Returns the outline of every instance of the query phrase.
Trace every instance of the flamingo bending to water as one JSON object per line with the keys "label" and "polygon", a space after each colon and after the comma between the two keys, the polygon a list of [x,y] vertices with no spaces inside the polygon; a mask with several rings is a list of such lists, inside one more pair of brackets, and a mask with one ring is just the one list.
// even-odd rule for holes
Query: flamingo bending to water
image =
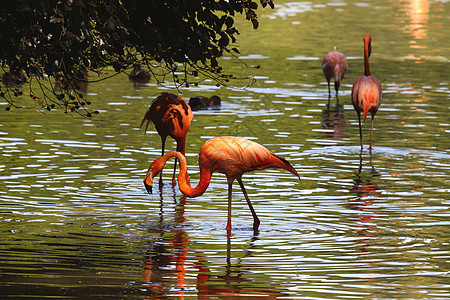
{"label": "flamingo bending to water", "polygon": [[370,145],[369,150],[372,150],[372,145],[373,125],[374,117],[378,110],[382,99],[382,91],[380,82],[377,77],[370,75],[369,58],[372,50],[371,43],[372,39],[370,35],[365,35],[363,39],[364,43],[364,65],[365,75],[358,77],[355,81],[352,88],[352,104],[358,116],[360,136],[361,150],[363,149],[362,133],[360,112],[363,112],[364,116],[363,122],[365,121],[368,112],[371,112],[372,121],[371,119]]}
{"label": "flamingo bending to water", "polygon": [[343,53],[336,51],[328,52],[323,59],[322,64],[322,69],[328,84],[329,98],[331,94],[330,87],[330,82],[331,78],[334,78],[335,83],[336,97],[338,97],[338,91],[340,86],[348,67],[346,57]]}
{"label": "flamingo bending to water", "polygon": [[170,157],[177,157],[180,161],[180,173],[178,177],[178,181],[181,192],[189,197],[196,197],[202,195],[206,190],[210,183],[211,177],[214,172],[222,173],[226,175],[228,184],[228,217],[226,230],[231,230],[231,211],[232,185],[235,179],[238,181],[254,219],[253,228],[257,232],[260,223],[242,182],[242,175],[245,173],[268,168],[281,168],[290,172],[300,178],[297,172],[287,160],[273,153],[263,146],[255,142],[242,138],[226,136],[221,136],[212,138],[205,142],[200,149],[199,158],[200,180],[196,187],[192,188],[190,184],[185,157],[179,152],[172,151],[157,159],[151,164],[147,172],[143,183],[150,194],[152,190],[153,178],[159,174]]}

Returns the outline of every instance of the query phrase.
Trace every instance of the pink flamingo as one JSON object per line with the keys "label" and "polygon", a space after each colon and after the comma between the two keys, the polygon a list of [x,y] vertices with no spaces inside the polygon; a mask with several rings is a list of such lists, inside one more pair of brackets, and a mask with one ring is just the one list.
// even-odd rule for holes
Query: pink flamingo
{"label": "pink flamingo", "polygon": [[[140,126],[141,128],[145,122],[146,123],[145,132],[151,122],[154,124],[157,131],[161,138],[162,146],[162,155],[164,155],[165,143],[167,136],[173,137],[177,144],[176,149],[184,155],[185,153],[186,136],[193,118],[192,112],[189,106],[184,99],[171,93],[164,92],[154,99],[150,107],[145,114]],[[172,185],[176,186],[175,174],[177,162],[175,159],[175,162],[172,181]],[[162,175],[160,178],[160,184],[162,187]]]}
{"label": "pink flamingo", "polygon": [[147,172],[144,180],[144,184],[148,192],[151,193],[153,180],[162,170],[167,160],[171,157],[175,157],[179,159],[180,163],[180,172],[178,177],[178,181],[181,192],[190,198],[202,195],[206,190],[210,183],[212,173],[217,172],[225,174],[228,182],[228,218],[226,230],[231,231],[231,211],[232,185],[235,179],[238,181],[254,219],[253,228],[256,233],[260,223],[242,182],[242,175],[245,173],[268,168],[281,168],[290,172],[300,178],[297,172],[288,161],[273,153],[263,146],[255,142],[242,138],[225,136],[211,138],[202,145],[199,155],[200,180],[195,188],[191,187],[187,171],[186,158],[180,152],[172,151],[157,159],[151,164]]}
{"label": "pink flamingo", "polygon": [[323,59],[322,64],[322,69],[328,83],[329,98],[330,96],[331,98],[330,83],[331,78],[334,78],[335,83],[336,97],[338,97],[338,91],[340,86],[348,67],[346,57],[343,53],[336,51],[328,52]]}
{"label": "pink flamingo", "polygon": [[370,145],[369,150],[372,150],[372,143],[373,125],[374,117],[377,112],[381,102],[382,96],[382,91],[380,81],[376,77],[371,75],[369,65],[369,58],[372,50],[371,43],[372,39],[370,35],[365,35],[363,39],[364,43],[364,65],[365,75],[358,77],[355,81],[352,88],[352,102],[355,110],[358,116],[360,136],[361,150],[363,149],[361,121],[360,113],[363,112],[364,116],[363,122],[365,121],[368,112],[371,112],[372,121],[371,119]]}

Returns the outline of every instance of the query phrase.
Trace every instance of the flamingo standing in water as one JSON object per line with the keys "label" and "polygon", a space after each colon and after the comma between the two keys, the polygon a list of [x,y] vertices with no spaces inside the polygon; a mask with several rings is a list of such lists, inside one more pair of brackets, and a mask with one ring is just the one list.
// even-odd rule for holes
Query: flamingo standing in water
{"label": "flamingo standing in water", "polygon": [[331,78],[334,78],[335,83],[336,97],[337,99],[338,95],[338,91],[340,86],[348,67],[346,57],[343,53],[336,51],[328,52],[323,59],[322,64],[322,69],[328,84],[329,98],[331,97],[330,82]]}
{"label": "flamingo standing in water", "polygon": [[[193,118],[192,112],[189,106],[184,99],[171,93],[163,92],[153,101],[151,106],[147,111],[141,123],[140,128],[146,122],[145,132],[151,122],[153,122],[157,131],[161,138],[162,144],[162,155],[164,155],[165,143],[167,136],[171,136],[177,143],[176,149],[184,155],[185,151],[186,136]],[[177,162],[176,158],[172,182],[172,186],[176,185],[175,175]],[[162,172],[161,174],[159,184],[162,185]]]}
{"label": "flamingo standing in water", "polygon": [[270,168],[281,168],[290,172],[300,178],[297,172],[287,160],[273,153],[263,146],[255,142],[242,138],[226,136],[212,138],[205,142],[200,149],[199,158],[200,180],[195,188],[191,188],[185,157],[179,152],[172,151],[157,159],[151,164],[147,172],[144,180],[144,184],[148,192],[151,194],[153,178],[159,174],[170,157],[177,157],[180,161],[180,173],[178,177],[178,181],[181,192],[189,197],[196,197],[202,195],[206,190],[210,183],[211,177],[214,172],[222,173],[226,175],[228,184],[228,217],[226,230],[231,231],[231,211],[232,185],[235,179],[238,181],[254,219],[253,228],[256,233],[260,223],[242,182],[242,175],[248,172]]}
{"label": "flamingo standing in water", "polygon": [[355,81],[352,88],[352,102],[355,110],[358,116],[360,136],[361,150],[363,149],[361,121],[360,113],[363,112],[364,116],[363,122],[365,121],[368,112],[371,112],[372,121],[371,119],[370,145],[369,150],[372,150],[372,143],[373,125],[374,117],[377,112],[381,102],[382,96],[382,91],[380,81],[376,77],[371,75],[369,65],[369,58],[372,50],[371,43],[372,39],[370,35],[365,35],[363,39],[364,43],[364,65],[365,75],[358,77]]}

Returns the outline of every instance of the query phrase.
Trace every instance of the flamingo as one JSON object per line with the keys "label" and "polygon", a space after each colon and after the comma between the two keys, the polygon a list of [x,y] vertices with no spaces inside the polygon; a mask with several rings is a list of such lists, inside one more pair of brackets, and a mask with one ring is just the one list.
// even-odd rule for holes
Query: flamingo
{"label": "flamingo", "polygon": [[189,197],[196,197],[202,195],[206,190],[210,183],[211,177],[214,172],[222,173],[226,175],[228,184],[228,216],[226,229],[229,233],[231,229],[231,211],[232,185],[235,179],[237,180],[244,195],[253,217],[253,231],[257,231],[260,223],[242,182],[242,175],[245,173],[268,168],[282,168],[292,173],[300,179],[298,173],[287,160],[273,153],[263,146],[255,142],[243,138],[227,136],[218,136],[210,139],[203,144],[200,150],[199,159],[200,179],[196,187],[191,187],[187,171],[186,158],[179,152],[172,151],[157,159],[151,164],[145,176],[144,184],[149,194],[152,192],[152,186],[153,178],[159,174],[170,157],[177,157],[180,161],[180,172],[178,176],[179,187],[182,193]]}
{"label": "flamingo", "polygon": [[203,96],[195,96],[190,98],[189,103],[190,106],[193,111],[204,109],[212,108],[216,108],[220,106],[221,104],[221,100],[219,96],[215,95],[210,98]]}
{"label": "flamingo", "polygon": [[374,116],[377,112],[381,102],[382,96],[382,91],[380,82],[377,77],[370,75],[369,58],[372,50],[371,43],[372,39],[370,35],[365,35],[363,39],[364,43],[364,65],[365,75],[358,77],[355,81],[352,88],[352,100],[353,106],[358,116],[360,136],[361,150],[363,149],[361,121],[360,113],[363,112],[364,116],[363,123],[366,119],[367,113],[371,112],[372,121],[371,119],[370,145],[369,150],[372,150],[372,140]]}
{"label": "flamingo", "polygon": [[323,59],[322,64],[322,69],[328,83],[329,98],[331,94],[330,87],[330,81],[333,77],[335,82],[336,98],[338,97],[338,91],[341,83],[344,78],[344,74],[346,73],[348,67],[346,57],[343,53],[336,51],[328,52]]}
{"label": "flamingo", "polygon": [[[162,155],[164,155],[165,143],[167,136],[171,136],[176,141],[177,145],[176,149],[184,155],[185,153],[185,148],[186,136],[193,118],[192,112],[189,106],[184,99],[171,93],[164,92],[156,98],[155,98],[150,107],[147,111],[141,123],[140,128],[146,121],[145,133],[151,121],[153,122],[157,131],[161,138],[162,146]],[[176,185],[175,175],[177,162],[177,158],[175,161],[174,171],[172,179],[172,186]],[[162,173],[161,175],[159,183],[162,187]]]}

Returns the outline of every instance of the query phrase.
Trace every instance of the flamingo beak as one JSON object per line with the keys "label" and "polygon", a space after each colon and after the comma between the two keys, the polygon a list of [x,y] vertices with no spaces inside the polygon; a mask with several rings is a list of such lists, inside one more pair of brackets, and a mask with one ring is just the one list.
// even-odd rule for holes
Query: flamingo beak
{"label": "flamingo beak", "polygon": [[152,194],[152,188],[153,178],[151,174],[147,174],[147,175],[144,179],[144,185],[148,193],[148,194]]}

